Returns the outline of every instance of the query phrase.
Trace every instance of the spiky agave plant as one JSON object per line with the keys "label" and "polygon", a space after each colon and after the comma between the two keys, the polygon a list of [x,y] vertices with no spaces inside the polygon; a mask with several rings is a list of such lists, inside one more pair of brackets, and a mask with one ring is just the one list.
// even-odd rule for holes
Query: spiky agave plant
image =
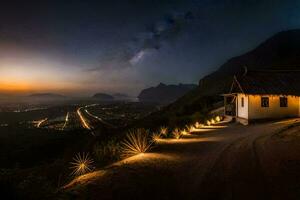
{"label": "spiky agave plant", "polygon": [[188,125],[190,126],[186,126],[187,131],[190,133],[196,130],[195,126],[193,125]]}
{"label": "spiky agave plant", "polygon": [[220,116],[216,116],[215,120],[217,121],[215,122],[220,122],[221,120]]}
{"label": "spiky agave plant", "polygon": [[73,170],[71,174],[77,176],[82,175],[93,170],[93,168],[92,164],[94,163],[93,159],[90,158],[89,153],[86,153],[82,152],[84,153],[79,153],[73,158],[73,162],[69,163],[73,166],[69,167]]}
{"label": "spiky agave plant", "polygon": [[166,137],[168,133],[168,128],[166,127],[161,127],[160,129],[160,133],[161,135]]}
{"label": "spiky agave plant", "polygon": [[152,141],[155,142],[155,143],[159,141],[160,138],[161,140],[161,133],[153,133],[152,137]]}
{"label": "spiky agave plant", "polygon": [[189,133],[189,129],[182,129],[181,132],[182,135],[188,135]]}
{"label": "spiky agave plant", "polygon": [[182,135],[181,131],[177,128],[175,128],[172,133],[174,138],[176,139],[180,139],[181,135]]}
{"label": "spiky agave plant", "polygon": [[121,141],[122,149],[122,153],[124,157],[126,157],[133,156],[138,154],[145,153],[150,149],[152,143],[148,140],[148,131],[147,131],[144,129],[135,129],[137,130],[132,130],[128,132],[124,141],[122,143]]}
{"label": "spiky agave plant", "polygon": [[201,128],[201,125],[198,121],[197,123],[196,121],[195,126],[197,129]]}
{"label": "spiky agave plant", "polygon": [[208,119],[206,122],[207,127],[208,126],[212,125],[211,124],[211,123]]}

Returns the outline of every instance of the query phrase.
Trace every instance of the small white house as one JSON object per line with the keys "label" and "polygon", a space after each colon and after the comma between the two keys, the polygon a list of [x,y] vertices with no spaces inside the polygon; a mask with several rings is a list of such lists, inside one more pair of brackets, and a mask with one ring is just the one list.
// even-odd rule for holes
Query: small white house
{"label": "small white house", "polygon": [[253,121],[258,121],[270,119],[274,119],[296,117],[300,116],[300,71],[249,71],[240,76],[234,76],[234,78],[230,92],[228,94],[224,94],[225,115],[233,117],[237,121],[243,124],[247,124]]}

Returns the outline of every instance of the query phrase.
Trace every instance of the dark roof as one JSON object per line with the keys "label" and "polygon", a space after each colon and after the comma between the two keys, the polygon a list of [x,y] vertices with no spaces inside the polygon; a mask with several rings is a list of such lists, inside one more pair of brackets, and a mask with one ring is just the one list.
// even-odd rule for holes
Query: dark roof
{"label": "dark roof", "polygon": [[266,94],[289,95],[293,95],[300,96],[300,70],[294,70],[286,71],[284,70],[270,71],[264,70],[266,71],[249,71],[244,73],[243,75],[235,76],[234,80],[235,79],[231,89],[231,93],[236,93],[241,92],[247,94]]}

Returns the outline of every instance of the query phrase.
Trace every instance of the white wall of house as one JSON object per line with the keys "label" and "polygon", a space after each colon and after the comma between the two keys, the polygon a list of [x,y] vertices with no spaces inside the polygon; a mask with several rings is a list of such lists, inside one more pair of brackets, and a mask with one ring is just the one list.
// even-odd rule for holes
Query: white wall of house
{"label": "white wall of house", "polygon": [[[238,94],[237,97],[237,104],[236,108],[237,114],[238,117],[244,119],[248,119],[248,95],[242,94]],[[244,105],[242,105],[242,99],[244,99]]]}
{"label": "white wall of house", "polygon": [[[288,105],[287,107],[280,107],[280,95],[248,95],[248,119],[271,119],[289,117],[298,117],[299,115],[299,97],[295,96],[285,96],[287,97]],[[261,97],[269,97],[269,107],[262,107],[261,104]]]}

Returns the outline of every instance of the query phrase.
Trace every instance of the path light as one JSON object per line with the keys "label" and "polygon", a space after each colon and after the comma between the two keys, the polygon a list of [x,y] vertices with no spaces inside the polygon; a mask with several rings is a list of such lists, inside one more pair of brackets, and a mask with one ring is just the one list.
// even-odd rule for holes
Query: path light
{"label": "path light", "polygon": [[127,157],[129,156],[133,156],[139,154],[146,153],[150,148],[151,144],[148,139],[148,133],[146,130],[142,129],[137,129],[129,132],[126,136],[125,140],[122,143],[121,141],[123,156]]}
{"label": "path light", "polygon": [[174,138],[176,139],[180,139],[181,135],[182,135],[180,130],[177,128],[175,129],[174,129],[172,133]]}
{"label": "path light", "polygon": [[152,136],[152,141],[154,142],[158,142],[161,138],[161,134],[159,133],[154,133]]}
{"label": "path light", "polygon": [[81,153],[83,154],[78,153],[73,159],[73,160],[74,161],[69,164],[73,165],[69,168],[73,169],[72,175],[76,175],[77,176],[82,175],[88,172],[92,171],[93,167],[92,164],[94,163],[93,159],[90,158],[88,153]]}
{"label": "path light", "polygon": [[191,132],[196,131],[196,128],[192,125],[188,126],[187,127],[188,132]]}
{"label": "path light", "polygon": [[188,135],[189,133],[189,132],[185,130],[187,129],[183,129],[181,132],[182,135]]}
{"label": "path light", "polygon": [[207,126],[210,126],[211,124],[211,123],[208,119],[206,122]]}
{"label": "path light", "polygon": [[160,130],[160,134],[164,136],[167,136],[168,130],[168,128],[166,127],[161,127]]}
{"label": "path light", "polygon": [[196,122],[195,125],[196,128],[200,128],[201,126],[202,125],[198,122]]}

